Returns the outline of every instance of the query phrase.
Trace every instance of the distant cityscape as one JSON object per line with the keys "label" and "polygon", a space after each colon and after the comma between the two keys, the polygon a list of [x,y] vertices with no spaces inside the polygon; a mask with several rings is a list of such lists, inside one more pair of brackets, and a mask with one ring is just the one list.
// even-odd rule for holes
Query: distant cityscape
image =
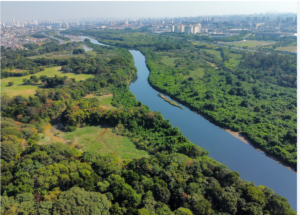
{"label": "distant cityscape", "polygon": [[223,37],[227,37],[238,34],[243,30],[251,31],[256,36],[269,36],[273,37],[288,36],[295,36],[297,32],[297,14],[295,13],[280,14],[272,13],[267,13],[265,14],[241,15],[207,16],[188,17],[160,18],[138,18],[122,19],[106,18],[92,19],[70,20],[60,20],[54,21],[46,20],[18,21],[13,19],[9,22],[1,22],[1,44],[12,49],[23,49],[22,44],[29,43],[42,43],[49,39],[43,38],[23,38],[27,35],[32,35],[40,31],[53,30],[58,30],[56,31],[72,28],[96,30],[95,31],[110,29],[123,29],[127,28],[136,29],[144,27],[151,31],[152,33],[157,34],[168,32],[205,35],[214,38]]}

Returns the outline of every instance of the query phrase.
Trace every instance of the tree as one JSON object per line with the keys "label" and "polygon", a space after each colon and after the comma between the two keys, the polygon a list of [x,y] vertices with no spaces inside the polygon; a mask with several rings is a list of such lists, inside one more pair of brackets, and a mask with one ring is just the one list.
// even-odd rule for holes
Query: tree
{"label": "tree", "polygon": [[34,83],[38,83],[39,79],[36,75],[34,75],[30,77],[30,80]]}
{"label": "tree", "polygon": [[169,201],[171,194],[169,190],[167,189],[169,188],[163,187],[159,184],[155,184],[154,187],[154,193],[155,197],[157,200],[167,204]]}
{"label": "tree", "polygon": [[14,84],[14,82],[8,82],[8,86],[13,86]]}
{"label": "tree", "polygon": [[32,82],[32,80],[30,79],[23,79],[23,84],[26,85],[30,85]]}
{"label": "tree", "polygon": [[193,214],[189,209],[180,207],[181,208],[179,208],[175,211],[175,215],[193,215]]}
{"label": "tree", "polygon": [[109,210],[111,206],[110,202],[105,195],[95,192],[88,192],[81,188],[77,187],[72,187],[69,191],[63,192],[59,195],[58,199],[55,203],[53,209],[53,215],[66,214],[77,214],[79,215],[92,214],[109,215]]}

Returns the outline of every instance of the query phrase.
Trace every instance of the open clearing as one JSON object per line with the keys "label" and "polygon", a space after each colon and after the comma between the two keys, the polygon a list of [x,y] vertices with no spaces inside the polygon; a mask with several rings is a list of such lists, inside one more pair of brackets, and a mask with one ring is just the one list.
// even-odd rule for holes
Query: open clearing
{"label": "open clearing", "polygon": [[88,151],[90,150],[99,152],[101,154],[107,154],[112,152],[117,153],[120,158],[125,159],[130,159],[142,157],[148,155],[147,151],[137,149],[135,145],[128,137],[114,134],[112,128],[108,128],[96,126],[88,126],[90,127],[79,128],[73,132],[62,133],[58,136],[62,137],[72,145],[74,146],[78,145],[82,147],[82,151]]}
{"label": "open clearing", "polygon": [[205,51],[215,55],[218,57],[216,58],[222,59],[221,54],[221,52],[213,49],[205,49]]}
{"label": "open clearing", "polygon": [[242,54],[229,53],[230,58],[229,61],[229,63],[232,64],[230,65],[234,67],[238,65],[242,57]]}
{"label": "open clearing", "polygon": [[106,109],[116,109],[116,107],[112,106],[111,103],[113,98],[113,94],[111,94],[100,96],[95,96],[94,94],[91,94],[87,95],[83,98],[96,98],[100,101],[101,107],[102,107]]}
{"label": "open clearing", "polygon": [[[30,75],[19,77],[12,77],[1,79],[1,93],[7,93],[7,95],[12,96],[20,95],[25,96],[34,95],[36,90],[44,86],[39,82],[38,84],[24,85],[23,84],[23,79],[28,79],[34,74],[30,74]],[[42,75],[46,75],[49,77],[54,77],[55,75],[62,76],[66,76],[69,78],[75,78],[76,81],[83,80],[94,77],[94,75],[88,74],[80,74],[68,73],[64,73],[61,71],[59,71],[61,67],[54,67],[50,68],[46,68],[45,71],[42,71],[35,74],[38,78]],[[14,82],[14,86],[8,86],[8,82]]]}
{"label": "open clearing", "polygon": [[241,47],[246,46],[249,48],[254,48],[260,46],[265,46],[274,44],[276,42],[266,41],[258,41],[255,40],[251,41],[245,41],[231,42],[227,42],[223,44],[230,45],[237,47]]}
{"label": "open clearing", "polygon": [[191,77],[196,78],[201,78],[203,77],[205,68],[200,67],[192,71],[190,71],[190,75],[184,76],[187,78]]}
{"label": "open clearing", "polygon": [[165,56],[164,56],[162,60],[162,64],[163,63],[167,66],[173,66],[171,67],[175,66],[175,65],[174,61],[179,58],[172,58]]}
{"label": "open clearing", "polygon": [[279,47],[274,50],[284,51],[293,52],[297,52],[297,46],[288,46],[284,47]]}
{"label": "open clearing", "polygon": [[14,69],[8,72],[18,73],[26,71],[27,70],[18,69]]}

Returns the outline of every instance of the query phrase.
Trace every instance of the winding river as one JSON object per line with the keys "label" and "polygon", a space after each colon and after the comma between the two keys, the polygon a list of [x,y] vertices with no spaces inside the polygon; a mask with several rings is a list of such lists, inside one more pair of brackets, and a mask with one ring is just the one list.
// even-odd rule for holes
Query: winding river
{"label": "winding river", "polygon": [[[171,105],[158,96],[158,92],[150,86],[148,81],[149,71],[146,65],[144,56],[140,51],[130,50],[130,52],[133,56],[136,68],[138,69],[137,77],[130,85],[130,91],[135,95],[137,100],[148,106],[153,111],[161,112],[165,119],[168,119],[173,126],[177,126],[190,141],[209,151],[209,156],[229,167],[230,170],[239,172],[242,179],[253,182],[257,185],[267,186],[283,197],[287,198],[293,209],[297,210],[297,176],[295,172],[290,170],[282,165],[266,156],[264,153],[255,149],[250,145],[245,143],[224,130],[208,121],[200,115],[195,113],[185,106],[180,104],[184,109],[179,108]],[[82,36],[81,39],[89,38],[93,44],[104,45],[94,39]]]}

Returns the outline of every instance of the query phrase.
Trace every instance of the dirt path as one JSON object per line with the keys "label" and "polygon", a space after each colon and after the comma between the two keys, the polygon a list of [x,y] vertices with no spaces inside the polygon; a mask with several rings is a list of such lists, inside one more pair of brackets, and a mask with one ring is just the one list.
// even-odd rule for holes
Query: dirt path
{"label": "dirt path", "polygon": [[108,128],[105,128],[104,133],[103,131],[100,135],[100,138],[106,133]]}
{"label": "dirt path", "polygon": [[51,137],[50,138],[52,142],[57,142],[66,143],[66,140],[65,139],[60,137],[54,136],[54,134],[60,132],[60,131],[55,128],[55,127],[50,124],[48,124],[45,129],[45,136]]}
{"label": "dirt path", "polygon": [[[106,94],[108,95],[98,96],[97,96],[100,101],[101,99],[107,97],[111,97],[114,95],[112,94]],[[93,94],[89,94],[84,97],[85,98],[92,98],[96,96]]]}

